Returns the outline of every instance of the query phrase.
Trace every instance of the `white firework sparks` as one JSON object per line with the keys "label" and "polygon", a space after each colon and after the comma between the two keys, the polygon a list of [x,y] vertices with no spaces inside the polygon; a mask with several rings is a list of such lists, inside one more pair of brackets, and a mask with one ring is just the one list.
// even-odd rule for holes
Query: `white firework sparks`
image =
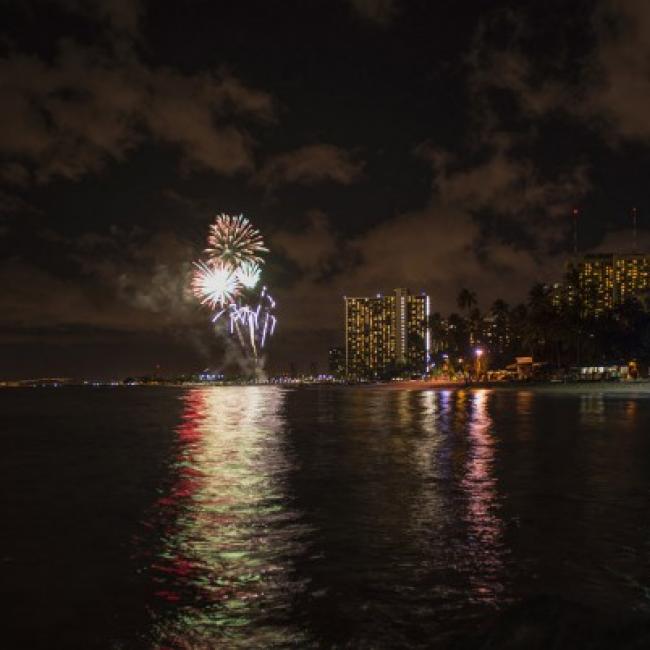
{"label": "white firework sparks", "polygon": [[255,262],[246,261],[237,267],[236,273],[238,280],[243,287],[247,289],[253,289],[259,282],[261,274],[261,267]]}
{"label": "white firework sparks", "polygon": [[213,309],[227,304],[233,300],[239,289],[239,281],[235,272],[228,266],[219,263],[209,264],[200,261],[194,263],[195,267],[192,283],[192,287],[195,294],[203,304],[207,304]]}

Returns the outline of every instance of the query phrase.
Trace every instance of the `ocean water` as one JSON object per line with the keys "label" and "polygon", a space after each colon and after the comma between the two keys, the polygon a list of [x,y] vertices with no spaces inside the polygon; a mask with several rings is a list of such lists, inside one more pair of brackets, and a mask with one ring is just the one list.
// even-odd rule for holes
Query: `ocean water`
{"label": "ocean water", "polygon": [[72,388],[6,389],[0,391],[0,558],[4,648],[332,648],[455,647],[519,604],[539,596],[581,608],[599,621],[650,618],[650,398],[599,390],[547,393],[530,390],[390,390],[380,387],[285,388],[270,386],[187,388]]}

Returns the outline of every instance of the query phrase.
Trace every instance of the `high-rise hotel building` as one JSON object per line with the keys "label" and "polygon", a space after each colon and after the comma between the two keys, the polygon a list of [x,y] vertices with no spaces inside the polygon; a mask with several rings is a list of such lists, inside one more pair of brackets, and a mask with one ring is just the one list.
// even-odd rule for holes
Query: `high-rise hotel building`
{"label": "high-rise hotel building", "polygon": [[430,338],[428,323],[430,308],[429,296],[423,294],[413,295],[406,289],[395,289],[391,295],[379,295],[375,297],[345,297],[345,353],[346,375],[350,378],[378,378],[395,371],[404,370],[419,374],[426,372],[429,358]]}
{"label": "high-rise hotel building", "polygon": [[650,289],[650,254],[633,253],[629,254],[588,254],[570,263],[573,271],[573,281],[566,284],[554,286],[553,301],[558,307],[563,300],[566,304],[574,304],[578,300],[583,313],[597,316],[621,304],[630,297],[643,298]]}

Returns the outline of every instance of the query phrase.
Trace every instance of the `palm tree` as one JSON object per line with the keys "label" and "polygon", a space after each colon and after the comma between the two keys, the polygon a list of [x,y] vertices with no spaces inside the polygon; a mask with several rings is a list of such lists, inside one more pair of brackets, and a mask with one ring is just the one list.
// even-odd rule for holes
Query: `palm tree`
{"label": "palm tree", "polygon": [[433,351],[436,353],[446,351],[449,346],[448,337],[448,328],[446,323],[439,312],[434,312],[429,317],[428,327],[429,327]]}
{"label": "palm tree", "polygon": [[483,317],[479,309],[475,307],[470,312],[468,318],[468,323],[471,336],[470,343],[475,344],[480,343],[484,333],[484,322]]}
{"label": "palm tree", "polygon": [[529,290],[529,306],[533,312],[537,311],[538,312],[545,311],[549,303],[549,291],[547,287],[541,283],[537,283]]}
{"label": "palm tree", "polygon": [[501,299],[496,299],[493,303],[491,309],[492,315],[496,318],[507,318],[509,307],[505,301]]}
{"label": "palm tree", "polygon": [[527,332],[529,328],[528,321],[529,323],[528,308],[523,304],[519,304],[510,311],[509,318],[509,326],[511,333],[511,348],[514,355],[522,355],[523,352],[527,352],[526,342],[528,338]]}
{"label": "palm tree", "polygon": [[448,319],[448,336],[449,352],[458,355],[465,355],[469,346],[469,335],[466,320],[458,314],[452,312]]}
{"label": "palm tree", "polygon": [[554,351],[553,342],[558,330],[557,323],[559,317],[557,312],[553,307],[550,289],[545,285],[538,283],[533,286],[529,293],[529,306],[530,310],[528,339],[534,354],[540,353],[548,358]]}
{"label": "palm tree", "polygon": [[459,293],[457,299],[457,303],[460,310],[465,310],[469,313],[470,310],[477,305],[477,297],[475,292],[470,290],[466,288],[462,288]]}

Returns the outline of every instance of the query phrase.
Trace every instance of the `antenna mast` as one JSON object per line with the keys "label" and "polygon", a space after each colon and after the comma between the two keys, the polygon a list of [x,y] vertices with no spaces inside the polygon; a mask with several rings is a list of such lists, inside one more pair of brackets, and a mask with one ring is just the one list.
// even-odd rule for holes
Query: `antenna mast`
{"label": "antenna mast", "polygon": [[574,256],[577,256],[578,248],[578,223],[579,209],[575,206],[572,211],[573,223],[573,250]]}

